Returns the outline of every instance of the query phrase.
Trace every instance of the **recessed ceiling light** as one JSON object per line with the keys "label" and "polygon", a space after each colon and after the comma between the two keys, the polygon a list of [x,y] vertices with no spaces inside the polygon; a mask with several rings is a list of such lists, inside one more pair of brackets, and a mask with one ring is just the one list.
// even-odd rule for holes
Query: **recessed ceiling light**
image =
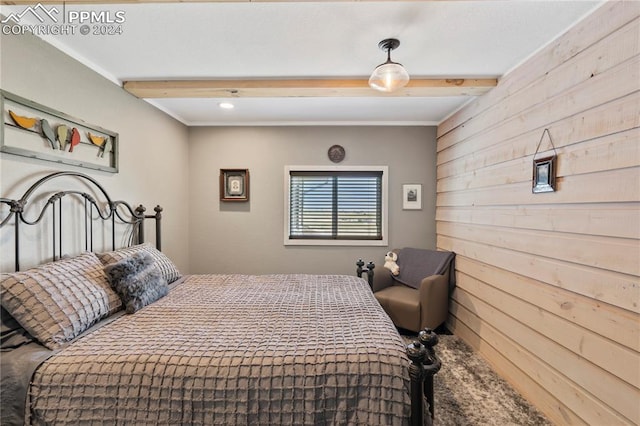
{"label": "recessed ceiling light", "polygon": [[219,102],[219,107],[225,109],[233,109],[234,107],[235,106],[231,103],[227,102],[221,102],[220,104]]}

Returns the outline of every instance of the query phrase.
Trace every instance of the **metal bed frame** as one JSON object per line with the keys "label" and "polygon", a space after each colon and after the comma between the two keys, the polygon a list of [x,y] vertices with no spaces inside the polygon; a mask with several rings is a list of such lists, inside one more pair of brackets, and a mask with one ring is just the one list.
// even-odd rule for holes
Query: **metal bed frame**
{"label": "metal bed frame", "polygon": [[[84,201],[84,246],[85,250],[93,251],[94,232],[94,213],[98,213],[96,219],[103,221],[111,221],[111,241],[112,249],[116,248],[116,224],[132,225],[130,244],[138,244],[144,242],[144,219],[155,219],[156,247],[161,251],[161,217],[162,207],[158,206],[154,208],[155,214],[145,215],[146,208],[140,204],[134,209],[130,204],[124,201],[113,201],[104,188],[93,178],[82,173],[67,171],[61,171],[45,176],[29,187],[22,197],[18,199],[0,198],[0,204],[5,204],[9,206],[9,213],[0,223],[0,229],[10,222],[13,217],[14,233],[15,271],[20,271],[20,234],[21,224],[30,225],[35,225],[41,222],[50,208],[52,215],[52,235],[53,249],[52,260],[58,260],[63,254],[63,217],[62,200],[68,195]],[[62,177],[74,177],[92,184],[105,197],[101,207],[96,199],[91,194],[77,190],[71,190],[59,191],[52,194],[33,220],[28,219],[25,214],[30,202],[39,195],[38,191],[45,183]]]}

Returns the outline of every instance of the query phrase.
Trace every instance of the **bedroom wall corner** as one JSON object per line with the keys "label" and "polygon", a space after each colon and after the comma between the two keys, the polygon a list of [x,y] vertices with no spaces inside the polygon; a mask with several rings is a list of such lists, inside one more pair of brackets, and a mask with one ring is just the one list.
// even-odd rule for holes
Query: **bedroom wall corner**
{"label": "bedroom wall corner", "polygon": [[[640,424],[640,217],[640,2],[610,0],[501,80],[497,87],[456,113],[438,127],[437,247],[456,251],[457,286],[450,303],[449,328],[476,348],[507,380],[557,424]],[[557,151],[557,191],[532,194],[533,157],[546,128]],[[554,153],[546,136],[540,148],[544,156]]]}
{"label": "bedroom wall corner", "polygon": [[[120,142],[119,173],[115,174],[0,153],[0,193],[3,197],[14,198],[20,197],[30,184],[48,173],[64,170],[73,170],[87,174],[98,180],[114,198],[145,205],[149,214],[157,203],[164,208],[163,223],[163,249],[183,272],[188,272],[188,244],[186,236],[188,232],[188,131],[187,127],[143,101],[128,94],[120,87],[37,37],[29,35],[0,35],[0,87],[9,92],[118,133]],[[0,260],[2,270],[13,270],[12,240],[8,237],[4,228],[0,240],[2,255]],[[28,266],[48,260],[43,250],[24,249],[22,264]],[[148,232],[149,239],[154,237],[151,227]]]}

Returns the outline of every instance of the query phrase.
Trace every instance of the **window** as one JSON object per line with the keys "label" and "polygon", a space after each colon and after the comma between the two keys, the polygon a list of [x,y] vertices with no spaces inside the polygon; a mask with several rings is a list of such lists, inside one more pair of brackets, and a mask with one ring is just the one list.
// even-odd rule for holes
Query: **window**
{"label": "window", "polygon": [[315,167],[291,166],[285,168],[286,192],[285,219],[285,244],[294,245],[386,245],[386,223],[387,219],[386,196],[387,167]]}

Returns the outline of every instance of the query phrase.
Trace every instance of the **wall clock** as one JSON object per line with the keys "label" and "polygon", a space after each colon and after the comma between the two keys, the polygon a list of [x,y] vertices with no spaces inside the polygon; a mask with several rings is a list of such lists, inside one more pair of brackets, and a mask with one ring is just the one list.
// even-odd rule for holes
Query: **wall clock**
{"label": "wall clock", "polygon": [[331,161],[335,163],[338,163],[342,161],[345,157],[345,150],[342,146],[338,145],[334,145],[329,148],[328,152],[328,156]]}

